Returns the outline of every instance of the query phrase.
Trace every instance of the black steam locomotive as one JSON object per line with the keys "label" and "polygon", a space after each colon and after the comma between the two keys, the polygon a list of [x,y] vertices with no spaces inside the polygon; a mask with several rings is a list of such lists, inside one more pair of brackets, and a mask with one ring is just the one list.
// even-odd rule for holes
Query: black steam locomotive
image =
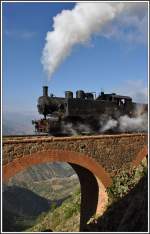
{"label": "black steam locomotive", "polygon": [[[108,94],[102,93],[96,97],[95,93],[89,92],[87,93],[82,90],[78,90],[76,93],[76,97],[73,97],[73,92],[69,91],[65,91],[65,97],[56,97],[52,94],[48,97],[48,87],[44,85],[43,90],[43,96],[39,97],[38,102],[37,108],[39,113],[42,114],[44,118],[40,120],[33,120],[32,122],[35,126],[35,131],[38,133],[45,133],[55,135],[60,135],[62,134],[67,135],[71,135],[75,133],[79,134],[91,134],[98,133],[107,121],[111,118],[117,120],[120,116],[124,115],[128,115],[130,117],[134,117],[138,114],[136,113],[137,105],[142,110],[140,114],[147,111],[147,104],[140,104],[132,102],[132,97],[117,95],[116,93]],[[110,129],[116,132],[117,132],[118,125]]]}

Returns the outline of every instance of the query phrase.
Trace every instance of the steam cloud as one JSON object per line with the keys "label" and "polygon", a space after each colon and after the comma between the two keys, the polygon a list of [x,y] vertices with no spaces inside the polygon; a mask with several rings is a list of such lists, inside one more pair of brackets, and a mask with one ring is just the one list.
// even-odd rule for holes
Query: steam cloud
{"label": "steam cloud", "polygon": [[117,120],[111,119],[109,119],[105,125],[101,128],[101,132],[104,132],[111,129],[118,126],[116,125],[118,124]]}
{"label": "steam cloud", "polygon": [[139,4],[118,2],[118,3],[91,3],[77,3],[72,10],[64,10],[59,14],[56,15],[53,19],[54,23],[53,24],[53,31],[48,32],[46,38],[46,42],[45,46],[43,50],[42,57],[41,61],[44,67],[44,70],[48,73],[49,79],[54,72],[61,63],[71,52],[73,46],[77,44],[83,44],[89,41],[91,37],[94,33],[100,33],[103,29],[103,27],[112,21],[121,14],[125,11],[133,11],[135,15],[135,11],[142,6]]}
{"label": "steam cloud", "polygon": [[61,125],[62,131],[63,134],[78,135],[82,132],[83,134],[83,132],[87,134],[93,133],[92,132],[92,131],[88,125],[79,123],[75,126],[71,123],[65,123],[63,121]]}
{"label": "steam cloud", "polygon": [[120,126],[120,131],[122,132],[126,132],[126,131],[130,132],[134,132],[134,131],[138,132],[142,131],[143,132],[147,131],[147,116],[148,115],[145,114],[141,115],[136,118],[131,118],[126,115],[125,116],[121,116],[119,120]]}
{"label": "steam cloud", "polygon": [[134,109],[135,117],[130,117],[127,115],[120,116],[117,120],[115,120],[110,117],[109,118],[106,122],[105,125],[100,119],[102,126],[100,130],[101,133],[106,131],[109,130],[116,128],[118,132],[144,132],[148,131],[148,118],[147,114],[142,107],[143,106],[136,106],[135,111]]}
{"label": "steam cloud", "polygon": [[117,127],[117,131],[120,132],[146,132],[147,130],[148,123],[147,114],[145,113],[136,117],[132,117],[132,118],[127,115],[121,116],[118,120],[110,119],[106,122],[106,123],[100,130],[101,133],[103,133],[109,130],[112,130]]}
{"label": "steam cloud", "polygon": [[89,134],[97,134],[98,132],[103,133],[110,133],[111,131],[116,133],[135,132],[147,132],[148,130],[148,119],[147,112],[144,110],[142,105],[136,105],[135,108],[134,113],[132,117],[130,117],[127,115],[118,116],[118,118],[114,119],[110,116],[106,114],[102,114],[99,118],[99,123],[100,123],[99,127],[99,131],[93,132],[89,125],[85,124],[78,123],[77,125],[71,124],[73,123],[68,123],[62,122],[62,130],[64,134],[75,135],[79,135],[85,133],[86,135]]}

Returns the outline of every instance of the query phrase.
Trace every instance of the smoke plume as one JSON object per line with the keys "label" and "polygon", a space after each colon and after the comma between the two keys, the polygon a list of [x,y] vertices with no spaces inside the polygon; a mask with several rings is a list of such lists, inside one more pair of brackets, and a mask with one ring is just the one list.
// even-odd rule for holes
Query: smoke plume
{"label": "smoke plume", "polygon": [[110,117],[109,117],[105,120],[105,124],[100,118],[100,120],[101,125],[100,132],[103,133],[109,130],[114,130],[118,132],[147,132],[148,130],[148,119],[147,112],[145,112],[142,106],[143,105],[136,105],[134,112],[134,114],[135,116],[130,117],[127,115],[123,115],[121,116],[117,119],[113,119]]}
{"label": "smoke plume", "polygon": [[74,135],[78,135],[78,134],[75,128],[74,128],[72,123],[67,123],[67,124],[63,122],[62,122],[61,127],[62,129],[62,133],[65,134]]}
{"label": "smoke plume", "polygon": [[116,127],[118,123],[117,120],[111,119],[111,117],[103,127],[102,125],[101,132],[105,132],[106,131],[112,129]]}
{"label": "smoke plume", "polygon": [[[100,33],[103,29],[103,27],[120,15],[122,12],[130,10],[137,8],[137,3],[125,3],[121,2],[111,3],[110,2],[106,3],[100,2],[102,3],[94,3],[88,2],[90,3],[77,3],[72,10],[64,10],[59,14],[56,15],[53,19],[53,31],[48,32],[46,38],[46,42],[45,46],[43,50],[42,57],[41,61],[44,67],[44,70],[48,73],[49,79],[54,72],[61,63],[71,52],[73,46],[77,44],[83,44],[89,41],[91,37],[94,33]],[[140,9],[140,3],[139,6]]]}
{"label": "smoke plume", "polygon": [[126,116],[121,116],[119,120],[120,130],[122,132],[143,132],[147,131],[147,123],[148,125],[147,118],[147,114],[143,114],[139,116],[135,118],[136,117],[132,118],[128,117],[130,116],[124,115]]}
{"label": "smoke plume", "polygon": [[77,123],[75,124],[62,122],[61,126],[63,135],[64,134],[75,135],[87,134],[85,135],[97,134],[98,132],[103,134],[104,133],[121,133],[140,132],[147,132],[148,130],[148,116],[146,111],[142,105],[138,104],[135,107],[132,117],[131,117],[127,115],[119,115],[114,118],[112,118],[112,116],[105,113],[99,116],[99,130],[94,131],[90,125],[81,123]]}
{"label": "smoke plume", "polygon": [[75,135],[80,135],[81,133],[84,134],[82,133],[91,134],[92,132],[92,131],[88,125],[79,123],[75,125],[71,123],[67,123],[63,122],[61,124],[62,133],[64,134]]}

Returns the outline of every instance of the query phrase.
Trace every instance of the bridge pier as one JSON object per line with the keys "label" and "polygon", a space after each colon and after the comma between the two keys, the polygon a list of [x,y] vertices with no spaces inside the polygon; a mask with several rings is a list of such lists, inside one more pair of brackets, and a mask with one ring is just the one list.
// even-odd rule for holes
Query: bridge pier
{"label": "bridge pier", "polygon": [[97,206],[99,198],[99,185],[95,176],[88,170],[76,164],[69,163],[76,172],[79,178],[80,183],[81,187],[81,199],[80,218],[80,232],[84,230],[89,219],[95,214],[97,210]]}

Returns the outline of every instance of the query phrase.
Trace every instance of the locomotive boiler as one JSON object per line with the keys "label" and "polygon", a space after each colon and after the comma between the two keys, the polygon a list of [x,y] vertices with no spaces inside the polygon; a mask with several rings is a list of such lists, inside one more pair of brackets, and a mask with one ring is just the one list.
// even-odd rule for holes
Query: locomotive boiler
{"label": "locomotive boiler", "polygon": [[[43,96],[39,97],[37,106],[39,114],[43,115],[43,118],[39,120],[33,120],[32,122],[35,127],[35,131],[38,133],[45,133],[55,135],[63,134],[66,135],[70,135],[74,132],[81,134],[88,133],[92,134],[100,132],[100,130],[105,123],[111,118],[117,120],[121,116],[126,115],[130,117],[136,116],[136,112],[137,106],[142,110],[141,115],[143,111],[147,111],[147,105],[138,103],[132,102],[132,98],[128,96],[118,95],[115,93],[108,94],[101,92],[96,98],[95,93],[89,92],[85,92],[81,90],[76,91],[76,95],[74,98],[73,92],[69,91],[65,91],[65,97],[55,97],[52,93],[49,97],[48,92],[48,87],[44,85],[43,90]],[[118,126],[113,127],[110,131],[117,132]]]}

